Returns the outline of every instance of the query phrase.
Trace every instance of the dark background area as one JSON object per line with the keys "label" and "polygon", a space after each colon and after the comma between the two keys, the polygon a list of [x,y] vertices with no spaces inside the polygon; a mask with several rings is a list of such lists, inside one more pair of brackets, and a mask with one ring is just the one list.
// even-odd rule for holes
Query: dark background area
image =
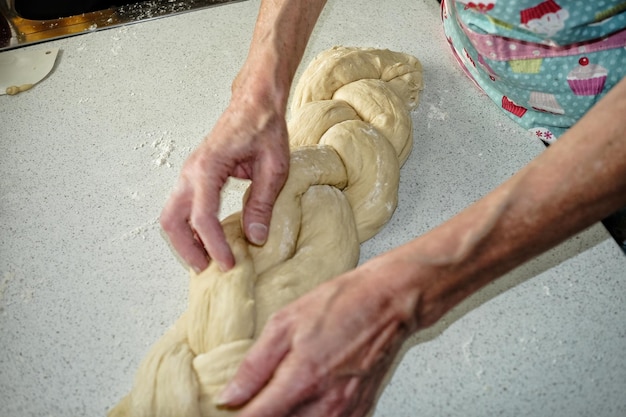
{"label": "dark background area", "polygon": [[72,16],[104,9],[114,6],[129,4],[139,3],[145,0],[58,0],[54,1],[46,0],[15,0],[15,9],[22,18],[36,20],[46,20]]}

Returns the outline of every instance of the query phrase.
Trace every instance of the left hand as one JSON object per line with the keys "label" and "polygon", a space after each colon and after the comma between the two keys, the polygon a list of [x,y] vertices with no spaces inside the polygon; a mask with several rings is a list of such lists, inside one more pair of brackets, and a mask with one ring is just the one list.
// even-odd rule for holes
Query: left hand
{"label": "left hand", "polygon": [[218,399],[221,405],[235,407],[245,404],[238,417],[315,417],[364,416],[372,406],[381,383],[402,343],[415,327],[414,316],[417,299],[413,291],[398,291],[398,283],[403,281],[399,275],[400,263],[389,261],[390,255],[386,254],[333,280],[326,282],[276,313],[268,322],[261,335],[240,366],[236,374]]}
{"label": "left hand", "polygon": [[161,217],[161,224],[173,247],[184,260],[198,273],[207,267],[210,259],[215,260],[225,272],[234,266],[235,260],[228,244],[218,217],[221,190],[229,177],[250,179],[249,196],[243,207],[242,219],[246,236],[254,245],[263,245],[265,241],[274,203],[288,175],[289,157],[288,133],[282,104],[272,105],[274,87],[267,87],[262,81],[250,76],[243,75],[235,81],[231,102],[211,132],[185,162],[177,186],[164,208]]}

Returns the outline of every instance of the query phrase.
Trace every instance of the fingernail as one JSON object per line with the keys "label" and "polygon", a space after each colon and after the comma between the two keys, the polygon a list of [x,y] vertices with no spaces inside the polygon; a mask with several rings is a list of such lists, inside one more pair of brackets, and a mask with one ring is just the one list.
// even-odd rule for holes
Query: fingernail
{"label": "fingernail", "polygon": [[229,405],[238,399],[242,395],[242,391],[238,384],[234,382],[231,382],[218,394],[214,401],[217,406],[224,406]]}
{"label": "fingernail", "polygon": [[248,232],[249,238],[252,243],[256,245],[263,245],[267,238],[268,229],[265,225],[258,223],[252,223],[248,228]]}

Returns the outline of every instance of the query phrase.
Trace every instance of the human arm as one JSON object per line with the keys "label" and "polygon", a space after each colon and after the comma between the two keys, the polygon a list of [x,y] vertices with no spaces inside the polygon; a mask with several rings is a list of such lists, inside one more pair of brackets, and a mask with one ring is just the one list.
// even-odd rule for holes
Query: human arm
{"label": "human arm", "polygon": [[287,177],[289,160],[289,150],[285,118],[286,106],[292,81],[316,21],[326,0],[262,0],[247,59],[232,85],[232,96],[228,107],[209,134],[185,162],[177,184],[162,212],[161,224],[175,250],[196,271],[206,269],[209,259],[214,259],[224,271],[234,266],[234,258],[226,240],[218,218],[221,189],[230,176],[252,180],[249,197],[243,209],[243,226],[247,237],[252,243],[263,244],[267,236],[273,204]]}
{"label": "human arm", "polygon": [[371,405],[376,391],[402,341],[411,333],[431,325],[462,300],[505,273],[596,222],[626,203],[626,79],[622,81],[576,125],[547,150],[498,188],[445,223],[410,242],[369,261],[360,267],[322,285],[277,313],[266,327],[221,398],[223,404],[236,405],[246,404],[239,417],[288,416],[363,416]]}

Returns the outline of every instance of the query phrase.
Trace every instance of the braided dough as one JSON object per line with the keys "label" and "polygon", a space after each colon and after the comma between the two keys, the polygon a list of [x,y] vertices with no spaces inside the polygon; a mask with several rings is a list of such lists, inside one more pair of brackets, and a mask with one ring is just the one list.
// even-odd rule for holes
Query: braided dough
{"label": "braided dough", "polygon": [[384,50],[336,47],[319,55],[305,71],[292,99],[292,117],[289,126],[291,153],[290,175],[276,202],[267,243],[262,248],[248,243],[241,230],[241,212],[224,219],[222,225],[236,259],[236,267],[224,273],[213,263],[199,275],[191,274],[188,309],[175,324],[153,347],[138,370],[132,391],[109,413],[110,417],[132,416],[161,417],[207,417],[236,415],[237,411],[220,409],[213,404],[213,398],[226,384],[272,313],[319,284],[357,266],[360,243],[375,235],[389,219],[396,207],[400,167],[410,152],[412,141],[412,126],[409,111],[417,105],[419,92],[422,87],[421,66],[416,58],[400,53]]}

